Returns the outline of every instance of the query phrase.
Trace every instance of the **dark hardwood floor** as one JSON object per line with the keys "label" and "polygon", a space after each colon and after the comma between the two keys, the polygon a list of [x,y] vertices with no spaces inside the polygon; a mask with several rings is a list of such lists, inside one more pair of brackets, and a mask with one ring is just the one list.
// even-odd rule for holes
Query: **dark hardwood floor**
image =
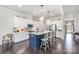
{"label": "dark hardwood floor", "polygon": [[0,45],[0,54],[75,54],[79,54],[79,44],[75,44],[75,49],[68,50],[63,48],[64,44],[64,41],[60,39],[56,39],[57,47],[55,49],[53,45],[48,49],[47,48],[47,52],[45,53],[43,49],[40,49],[34,50],[30,48],[29,47],[29,40],[27,41],[25,41],[15,44],[13,48],[11,49],[10,49],[3,51]]}

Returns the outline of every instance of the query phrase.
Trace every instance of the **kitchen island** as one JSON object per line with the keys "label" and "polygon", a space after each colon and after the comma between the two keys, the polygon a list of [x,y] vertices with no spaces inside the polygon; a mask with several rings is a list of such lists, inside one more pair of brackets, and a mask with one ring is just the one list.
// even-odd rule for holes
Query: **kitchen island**
{"label": "kitchen island", "polygon": [[18,32],[16,33],[12,33],[14,34],[13,41],[16,43],[26,40],[30,39],[29,38],[29,32]]}
{"label": "kitchen island", "polygon": [[29,38],[30,40],[29,41],[30,45],[29,46],[34,49],[36,49],[40,48],[41,43],[41,39],[44,38],[44,35],[47,35],[47,37],[49,33],[52,33],[52,31],[46,31],[42,32],[33,32],[29,34]]}

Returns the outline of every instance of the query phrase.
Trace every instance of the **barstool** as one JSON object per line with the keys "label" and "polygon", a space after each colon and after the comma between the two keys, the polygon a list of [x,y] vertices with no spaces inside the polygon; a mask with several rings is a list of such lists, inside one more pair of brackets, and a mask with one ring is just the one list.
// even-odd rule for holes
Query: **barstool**
{"label": "barstool", "polygon": [[40,48],[44,48],[45,52],[48,50],[46,49],[50,47],[49,46],[48,36],[49,35],[45,34],[44,38],[41,39],[42,43],[41,41],[41,45]]}
{"label": "barstool", "polygon": [[8,35],[3,36],[2,45],[2,49],[3,51],[13,48],[14,43],[12,39],[12,34],[8,34]]}

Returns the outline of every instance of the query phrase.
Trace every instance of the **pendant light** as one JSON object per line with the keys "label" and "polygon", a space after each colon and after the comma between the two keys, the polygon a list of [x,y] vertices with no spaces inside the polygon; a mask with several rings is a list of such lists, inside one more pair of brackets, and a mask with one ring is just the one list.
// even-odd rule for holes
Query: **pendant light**
{"label": "pendant light", "polygon": [[49,20],[49,10],[46,12],[48,13],[47,17],[48,15],[47,19],[48,17],[47,21],[47,23],[48,25],[50,21]]}
{"label": "pendant light", "polygon": [[41,31],[44,31],[44,26],[43,28],[44,24],[44,17],[43,13],[44,9],[43,10],[43,5],[40,5],[41,9],[41,13],[40,20],[41,27]]}
{"label": "pendant light", "polygon": [[43,12],[44,11],[43,6],[42,4],[41,6],[41,12]]}
{"label": "pendant light", "polygon": [[43,10],[43,5],[39,5],[41,6],[41,15],[40,20],[44,20],[44,15],[43,14],[44,8]]}

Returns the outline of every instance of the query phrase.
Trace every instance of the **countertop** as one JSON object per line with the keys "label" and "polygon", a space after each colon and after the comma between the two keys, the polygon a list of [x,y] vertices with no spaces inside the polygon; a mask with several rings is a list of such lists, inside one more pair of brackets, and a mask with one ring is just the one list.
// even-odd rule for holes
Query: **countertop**
{"label": "countertop", "polygon": [[45,34],[53,31],[44,31],[42,32],[33,32],[29,34],[31,34],[40,35]]}

